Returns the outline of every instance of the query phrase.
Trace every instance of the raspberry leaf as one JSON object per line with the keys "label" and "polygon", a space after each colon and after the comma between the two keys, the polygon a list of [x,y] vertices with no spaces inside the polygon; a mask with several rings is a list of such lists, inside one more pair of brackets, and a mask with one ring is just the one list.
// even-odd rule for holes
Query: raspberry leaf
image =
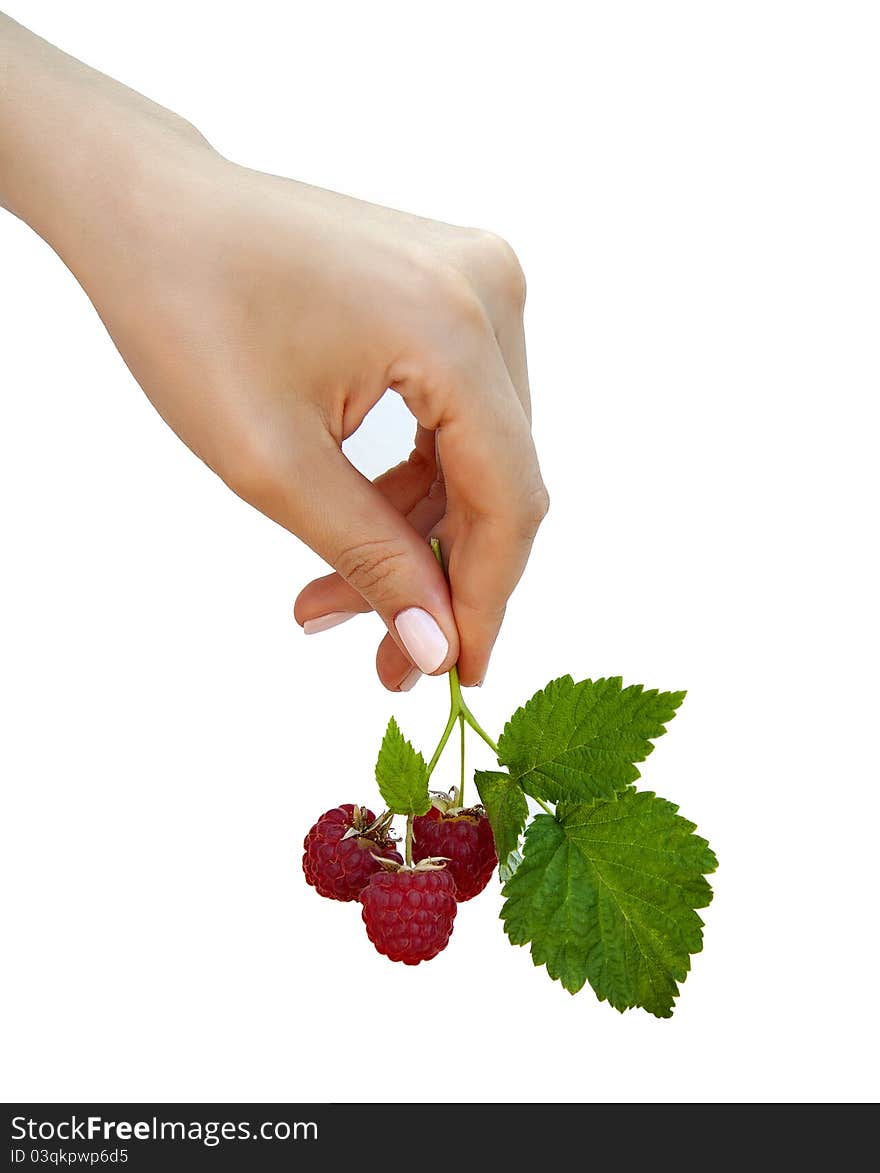
{"label": "raspberry leaf", "polygon": [[660,737],[686,694],[682,692],[660,692],[633,685],[623,689],[621,677],[575,682],[569,675],[550,682],[510,718],[499,741],[498,758],[527,794],[550,801],[588,802],[596,798],[610,798],[641,776],[633,763],[643,761],[653,749],[651,740]]}
{"label": "raspberry leaf", "polygon": [[379,789],[386,806],[394,813],[408,816],[425,814],[431,806],[427,782],[427,767],[424,759],[403,736],[393,716],[385,733],[377,760],[375,773]]}
{"label": "raspberry leaf", "polygon": [[713,872],[718,863],[706,840],[694,834],[694,825],[677,814],[678,807],[652,794],[628,789],[609,801],[561,805],[556,816],[538,815],[527,829],[522,862],[503,889],[506,899],[501,915],[512,944],[530,944],[532,959],[573,994],[589,981],[598,997],[620,1010],[639,1005],[658,1017],[670,1017],[679,986],[690,969],[690,955],[702,949],[702,921],[695,910],[709,904],[713,893],[703,874]]}
{"label": "raspberry leaf", "polygon": [[512,852],[516,851],[528,814],[527,802],[520,786],[506,772],[476,770],[474,779],[482,803],[486,810],[491,826],[499,861],[504,865]]}

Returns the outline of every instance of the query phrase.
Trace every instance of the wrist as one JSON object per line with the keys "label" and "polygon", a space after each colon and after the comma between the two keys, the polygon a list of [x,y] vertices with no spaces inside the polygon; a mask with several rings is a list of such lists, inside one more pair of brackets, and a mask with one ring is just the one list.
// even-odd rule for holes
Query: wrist
{"label": "wrist", "polygon": [[0,14],[0,204],[26,222],[56,250],[79,277],[80,261],[105,238],[136,218],[150,188],[174,187],[174,178],[219,157],[191,124],[133,91],[76,61]]}
{"label": "wrist", "polygon": [[171,207],[178,211],[199,176],[223,161],[192,126],[164,111],[168,120],[138,109],[114,108],[105,110],[101,119],[83,130],[64,154],[47,202],[37,205],[45,211],[40,223],[28,221],[81,280],[113,252],[136,250],[138,241],[145,240]]}

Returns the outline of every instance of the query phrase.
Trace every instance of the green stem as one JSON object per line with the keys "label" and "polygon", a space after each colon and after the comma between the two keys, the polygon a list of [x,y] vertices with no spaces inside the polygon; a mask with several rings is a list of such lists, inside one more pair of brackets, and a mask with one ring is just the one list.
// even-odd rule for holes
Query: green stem
{"label": "green stem", "polygon": [[412,867],[412,852],[413,830],[413,815],[408,815],[406,825],[405,850],[405,863],[407,867]]}
{"label": "green stem", "polygon": [[464,720],[497,755],[499,752],[499,748],[497,744],[481,726],[462,699],[460,712]]}
{"label": "green stem", "polygon": [[[463,807],[465,772],[465,725],[469,726],[498,756],[499,746],[482,727],[463,699],[457,666],[453,664],[448,673],[450,692],[450,713],[441,738],[427,768],[427,776],[430,778],[449,739],[457,720],[460,727],[460,752],[461,756],[459,785],[456,797],[456,806]],[[430,538],[430,545],[442,572],[446,575],[446,570],[438,538]],[[411,866],[412,830],[412,816],[407,821],[406,844],[406,863]],[[535,797],[535,801],[550,817],[555,817],[555,811],[540,798]]]}
{"label": "green stem", "polygon": [[[454,727],[456,720],[460,722],[461,736],[461,779],[458,796],[458,806],[462,803],[464,784],[464,725],[468,725],[493,751],[497,755],[499,751],[497,744],[479,723],[463,699],[457,666],[453,665],[448,672],[450,691],[450,714],[437,747],[427,767],[427,773],[429,778],[437,764]],[[430,546],[441,569],[446,575],[446,570],[438,538],[430,538]]]}
{"label": "green stem", "polygon": [[427,770],[427,778],[429,779],[448,741],[457,720],[458,713],[454,705],[440,740],[428,765]]}
{"label": "green stem", "polygon": [[458,713],[458,718],[460,729],[460,778],[456,804],[460,809],[464,804],[463,798],[465,781],[465,721],[462,713]]}

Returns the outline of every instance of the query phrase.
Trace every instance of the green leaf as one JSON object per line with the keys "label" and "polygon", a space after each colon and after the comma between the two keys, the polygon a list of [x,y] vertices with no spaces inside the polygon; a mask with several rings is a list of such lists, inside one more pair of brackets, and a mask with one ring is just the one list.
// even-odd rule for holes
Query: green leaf
{"label": "green leaf", "polygon": [[403,736],[393,716],[389,722],[380,750],[376,766],[376,779],[383,799],[389,810],[396,814],[407,815],[421,815],[426,813],[431,805],[427,782],[427,767],[424,759]]}
{"label": "green leaf", "polygon": [[650,793],[628,789],[613,800],[559,807],[556,818],[539,814],[527,829],[522,863],[503,889],[506,899],[501,915],[512,944],[529,944],[535,965],[545,964],[549,975],[575,994],[588,980],[598,997],[620,1010],[639,1005],[658,1017],[671,1017],[675,997],[690,968],[690,955],[702,949],[702,921],[695,910],[709,904],[713,891],[703,875],[715,870],[718,861],[705,840],[694,834],[694,825],[677,814],[678,807]]}
{"label": "green leaf", "polygon": [[528,794],[553,802],[564,801],[585,802],[598,797],[609,798],[637,779],[640,773],[633,763],[643,761],[653,748],[649,740],[660,737],[686,694],[682,692],[660,692],[635,685],[623,689],[621,677],[576,682],[568,675],[549,683],[510,718],[499,741],[499,760]]}
{"label": "green leaf", "polygon": [[475,783],[491,825],[498,858],[505,865],[511,853],[516,851],[528,814],[528,808],[525,796],[519,784],[511,779],[507,773],[478,770],[474,776]]}

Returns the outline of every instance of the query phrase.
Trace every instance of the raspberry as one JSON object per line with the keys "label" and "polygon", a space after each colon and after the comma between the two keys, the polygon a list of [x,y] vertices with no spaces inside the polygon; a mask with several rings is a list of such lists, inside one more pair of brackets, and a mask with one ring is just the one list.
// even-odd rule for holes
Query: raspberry
{"label": "raspberry", "polygon": [[391,815],[377,821],[370,810],[350,804],[343,804],[323,814],[309,831],[304,840],[303,868],[306,879],[322,896],[342,901],[354,901],[371,878],[382,866],[373,856],[378,855],[401,864],[402,860],[387,833]]}
{"label": "raspberry", "polygon": [[448,944],[456,912],[455,887],[453,878],[445,868],[435,870],[410,869],[375,873],[359,897],[363,906],[362,913],[368,936],[378,951],[393,960],[412,966],[433,958]]}
{"label": "raspberry", "polygon": [[445,813],[433,805],[426,815],[415,818],[413,824],[413,859],[418,860],[428,857],[447,858],[447,869],[455,881],[457,901],[464,902],[476,896],[487,884],[498,861],[490,824],[484,811],[481,807]]}

